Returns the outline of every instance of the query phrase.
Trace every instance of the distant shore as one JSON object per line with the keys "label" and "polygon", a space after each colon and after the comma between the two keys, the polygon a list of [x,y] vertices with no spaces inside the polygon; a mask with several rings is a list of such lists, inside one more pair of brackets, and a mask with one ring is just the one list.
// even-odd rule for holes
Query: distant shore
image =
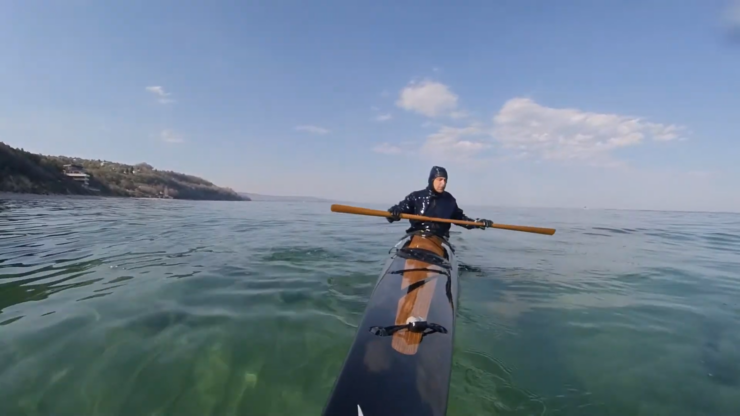
{"label": "distant shore", "polygon": [[87,199],[94,200],[106,199],[127,200],[142,200],[175,201],[192,201],[196,202],[200,201],[223,202],[247,202],[243,200],[224,200],[192,199],[173,199],[150,197],[134,197],[110,195],[91,195],[69,194],[58,194],[22,193],[8,192],[0,191],[0,200],[10,200],[8,199],[19,200],[48,199],[72,199],[83,200]]}
{"label": "distant shore", "polygon": [[96,199],[111,198],[130,199],[132,198],[120,197],[99,196],[93,195],[63,194],[51,194],[27,193],[5,192],[0,192],[0,199],[10,199],[23,200],[38,199],[42,198],[47,199]]}
{"label": "distant shore", "polygon": [[230,188],[218,186],[207,180],[196,176],[173,171],[157,169],[146,163],[130,164],[65,156],[52,156],[31,153],[0,142],[0,192],[10,193],[48,196],[55,195],[65,197],[73,195],[87,197],[113,197],[159,199],[228,201],[250,201],[248,197],[240,195]]}

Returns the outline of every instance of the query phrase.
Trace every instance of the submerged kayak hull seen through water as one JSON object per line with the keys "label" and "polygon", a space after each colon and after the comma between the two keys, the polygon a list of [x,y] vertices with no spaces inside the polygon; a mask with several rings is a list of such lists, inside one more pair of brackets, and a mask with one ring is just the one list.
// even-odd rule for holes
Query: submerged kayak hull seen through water
{"label": "submerged kayak hull seen through water", "polygon": [[323,416],[356,415],[371,416],[390,415],[419,416],[433,415],[440,416],[446,413],[451,372],[458,291],[458,266],[452,246],[445,240],[432,235],[410,234],[400,240],[381,272],[343,366],[323,412]]}

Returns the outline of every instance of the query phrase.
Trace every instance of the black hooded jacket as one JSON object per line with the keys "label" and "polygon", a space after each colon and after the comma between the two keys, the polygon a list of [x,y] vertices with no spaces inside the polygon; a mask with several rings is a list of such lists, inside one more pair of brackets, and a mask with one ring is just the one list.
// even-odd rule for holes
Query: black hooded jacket
{"label": "black hooded jacket", "polygon": [[[456,200],[451,194],[446,191],[438,194],[433,187],[433,182],[436,177],[443,177],[447,179],[447,171],[442,167],[435,166],[431,169],[427,187],[421,190],[415,191],[406,196],[403,200],[389,210],[392,211],[394,207],[400,208],[400,213],[419,215],[442,218],[469,221],[475,221],[464,214],[462,209],[458,207]],[[441,237],[449,238],[449,231],[451,224],[438,222],[423,222],[415,220],[409,220],[411,226],[406,232],[412,232],[422,230],[431,232]],[[458,225],[467,229],[471,229],[475,226]]]}

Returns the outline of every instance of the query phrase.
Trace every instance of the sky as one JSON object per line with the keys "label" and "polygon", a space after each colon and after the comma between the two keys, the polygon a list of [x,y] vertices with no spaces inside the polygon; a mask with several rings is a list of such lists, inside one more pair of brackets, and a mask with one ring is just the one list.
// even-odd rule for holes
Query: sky
{"label": "sky", "polygon": [[740,0],[572,0],[553,2],[527,0],[405,1],[179,1],[5,0],[0,5],[0,141],[38,153],[137,163],[193,174],[238,191],[280,195],[306,195],[366,203],[395,203],[412,191],[423,188],[431,166],[444,166],[450,174],[448,188],[462,206],[511,206],[723,211],[740,211]]}

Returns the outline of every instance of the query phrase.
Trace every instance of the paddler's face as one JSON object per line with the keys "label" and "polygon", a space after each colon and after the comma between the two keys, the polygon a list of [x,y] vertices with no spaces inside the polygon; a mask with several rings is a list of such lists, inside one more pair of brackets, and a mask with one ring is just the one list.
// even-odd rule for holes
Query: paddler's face
{"label": "paddler's face", "polygon": [[446,184],[446,179],[442,177],[438,177],[434,179],[433,184],[434,190],[439,193],[441,193],[445,190]]}

